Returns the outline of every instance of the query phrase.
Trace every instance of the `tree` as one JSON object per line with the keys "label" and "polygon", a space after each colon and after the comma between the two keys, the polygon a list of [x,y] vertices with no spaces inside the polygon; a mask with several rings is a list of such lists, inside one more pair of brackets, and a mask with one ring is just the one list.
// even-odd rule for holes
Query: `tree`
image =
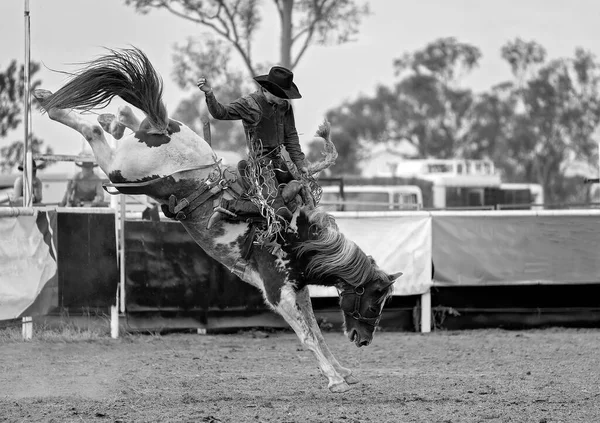
{"label": "tree", "polygon": [[[354,0],[272,0],[277,10],[281,27],[280,38],[280,64],[293,70],[312,44],[346,43],[357,33],[361,18],[369,13],[367,4],[357,5]],[[140,13],[147,13],[152,9],[164,9],[175,15],[203,26],[229,43],[236,51],[244,63],[250,75],[256,76],[256,66],[253,56],[253,38],[262,21],[260,1],[253,0],[125,0],[126,5],[133,5]]]}
{"label": "tree", "polygon": [[[470,113],[473,102],[473,93],[469,90],[460,87],[461,78],[478,64],[481,54],[477,47],[459,42],[454,38],[441,38],[412,53],[408,53],[393,62],[399,81],[391,88],[380,86],[373,97],[362,97],[352,102],[347,102],[327,114],[333,126],[342,128],[342,134],[336,135],[336,145],[340,153],[339,163],[344,163],[360,156],[358,140],[362,140],[366,145],[370,142],[395,141],[406,140],[415,146],[420,157],[437,157],[442,158],[453,157],[466,149],[469,131],[473,123]],[[344,152],[352,154],[342,159]],[[346,141],[354,145],[349,146],[343,145]]]}
{"label": "tree", "polygon": [[[495,129],[502,142],[496,145],[496,157],[502,154],[513,158],[502,163],[500,167],[515,180],[540,183],[544,187],[545,201],[554,202],[569,200],[573,184],[564,177],[565,166],[574,160],[583,160],[593,165],[597,159],[596,141],[591,137],[600,122],[600,64],[591,53],[577,47],[573,58],[563,58],[547,61],[545,49],[534,41],[526,42],[518,38],[507,43],[501,50],[502,56],[511,67],[515,80],[503,83],[496,88],[496,93],[503,93],[503,104],[495,117],[501,124]],[[474,134],[474,141],[480,143],[484,138],[479,134]]]}
{"label": "tree", "polygon": [[[264,9],[259,0],[125,0],[125,4],[131,5],[141,13],[147,13],[154,9],[164,9],[177,16],[196,23],[210,32],[214,37],[205,34],[201,38],[189,38],[184,46],[176,46],[175,59],[175,79],[182,88],[193,86],[201,75],[209,76],[216,93],[221,101],[231,101],[246,88],[242,82],[265,71],[270,63],[257,63],[254,54],[254,37],[262,22]],[[304,56],[310,46],[348,43],[357,33],[361,19],[369,13],[368,4],[359,4],[354,0],[272,0],[280,22],[280,55],[272,61],[293,70]],[[244,139],[239,125],[227,122],[216,123],[213,134],[219,148],[232,146]],[[189,105],[201,100],[202,96],[197,93],[177,107],[177,117],[192,127],[198,127],[199,118],[189,115]],[[231,68],[230,59],[234,53],[241,59],[246,72],[237,71]],[[225,67],[215,66],[216,63],[225,64]]]}
{"label": "tree", "polygon": [[[580,200],[583,187],[575,194],[576,182],[564,176],[565,167],[575,160],[587,161],[592,167],[597,164],[596,143],[592,136],[600,123],[600,64],[592,54],[578,48],[572,58],[563,58],[547,61],[545,48],[535,42],[516,39],[502,47],[501,54],[511,68],[514,78],[497,84],[485,92],[476,94],[460,87],[460,77],[476,66],[481,54],[476,47],[458,42],[451,37],[434,41],[421,50],[404,55],[393,63],[400,79],[393,87],[378,87],[374,96],[361,97],[329,111],[328,115],[342,133],[336,136],[340,163],[354,160],[364,154],[364,147],[373,143],[405,139],[417,146],[419,157],[491,159],[502,172],[504,181],[540,183],[544,188],[546,202]],[[355,172],[355,169],[340,167],[336,170]]]}
{"label": "tree", "polygon": [[[232,67],[231,62],[231,47],[225,41],[216,39],[208,34],[205,38],[205,42],[201,44],[190,38],[187,39],[186,43],[175,47],[173,79],[182,89],[190,89],[194,92],[190,97],[181,101],[174,113],[175,118],[185,123],[196,132],[202,134],[203,124],[209,119],[204,100],[204,95],[196,87],[196,82],[200,74],[206,76],[219,99],[224,102],[229,102],[242,95],[247,83],[243,73]],[[211,124],[211,129],[219,149],[235,150],[245,147],[245,136],[242,125],[235,122],[214,120]]]}
{"label": "tree", "polygon": [[[12,60],[4,72],[0,72],[0,138],[6,137],[22,123],[24,114],[23,106],[24,86],[24,65],[19,66],[15,60]],[[12,170],[16,164],[21,163],[24,157],[23,146],[23,140],[17,140],[6,146],[0,149],[0,172],[6,172]],[[34,75],[40,70],[40,64],[31,61],[30,66],[31,90],[36,88],[42,83],[38,80],[33,80]],[[41,153],[43,149],[43,141],[36,137],[32,136],[31,143],[33,153]],[[52,150],[50,147],[46,147],[45,153],[51,154]]]}

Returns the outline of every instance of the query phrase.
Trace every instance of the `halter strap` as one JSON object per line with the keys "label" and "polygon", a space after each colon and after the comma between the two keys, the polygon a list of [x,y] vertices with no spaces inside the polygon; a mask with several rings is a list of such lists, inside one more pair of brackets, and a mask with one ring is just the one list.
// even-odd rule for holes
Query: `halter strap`
{"label": "halter strap", "polygon": [[360,306],[362,297],[365,291],[364,286],[358,286],[351,289],[345,289],[340,292],[340,296],[343,297],[346,295],[355,295],[354,305],[354,309],[351,313],[344,310],[344,314],[360,322],[362,322],[374,327],[377,326],[381,318],[381,314],[377,317],[373,318],[363,317],[360,313]]}

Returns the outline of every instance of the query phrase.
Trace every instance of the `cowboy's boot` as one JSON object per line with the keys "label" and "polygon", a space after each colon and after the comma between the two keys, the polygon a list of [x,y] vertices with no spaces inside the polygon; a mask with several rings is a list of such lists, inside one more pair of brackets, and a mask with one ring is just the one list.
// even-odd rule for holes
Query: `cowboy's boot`
{"label": "cowboy's boot", "polygon": [[298,194],[301,190],[303,186],[301,182],[297,180],[292,180],[284,186],[281,190],[281,195],[285,204],[289,203],[294,200]]}

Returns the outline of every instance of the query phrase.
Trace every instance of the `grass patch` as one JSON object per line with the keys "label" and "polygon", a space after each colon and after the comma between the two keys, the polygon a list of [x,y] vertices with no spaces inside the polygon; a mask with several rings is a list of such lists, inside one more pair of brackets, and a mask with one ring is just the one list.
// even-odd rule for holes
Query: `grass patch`
{"label": "grass patch", "polygon": [[[49,342],[77,342],[110,339],[110,317],[105,314],[91,313],[75,316],[69,316],[67,312],[57,316],[46,316],[34,317],[33,326],[33,340]],[[20,318],[13,320],[0,322],[0,343],[13,342],[23,342],[22,333],[22,326]],[[122,324],[119,329],[119,337],[129,336],[129,334]]]}

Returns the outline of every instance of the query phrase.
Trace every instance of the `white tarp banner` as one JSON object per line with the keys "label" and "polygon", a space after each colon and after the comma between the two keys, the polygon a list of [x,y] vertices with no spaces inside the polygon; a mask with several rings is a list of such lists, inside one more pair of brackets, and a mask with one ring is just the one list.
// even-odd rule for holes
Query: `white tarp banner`
{"label": "white tarp banner", "polygon": [[[397,280],[394,286],[394,295],[418,295],[428,291],[432,283],[431,276],[431,216],[427,213],[415,213],[407,214],[393,213],[379,214],[371,212],[366,213],[332,213],[335,217],[340,230],[346,237],[354,242],[367,254],[373,256],[379,267],[389,273],[403,272],[402,276]],[[329,287],[309,286],[310,292],[312,297],[321,297],[338,296],[335,288]]]}
{"label": "white tarp banner", "polygon": [[42,233],[36,222],[38,217],[37,210],[33,216],[0,217],[0,320],[12,319],[20,317],[22,313],[32,305],[48,281],[57,277],[57,264],[50,252],[50,247],[44,238],[46,234]]}

